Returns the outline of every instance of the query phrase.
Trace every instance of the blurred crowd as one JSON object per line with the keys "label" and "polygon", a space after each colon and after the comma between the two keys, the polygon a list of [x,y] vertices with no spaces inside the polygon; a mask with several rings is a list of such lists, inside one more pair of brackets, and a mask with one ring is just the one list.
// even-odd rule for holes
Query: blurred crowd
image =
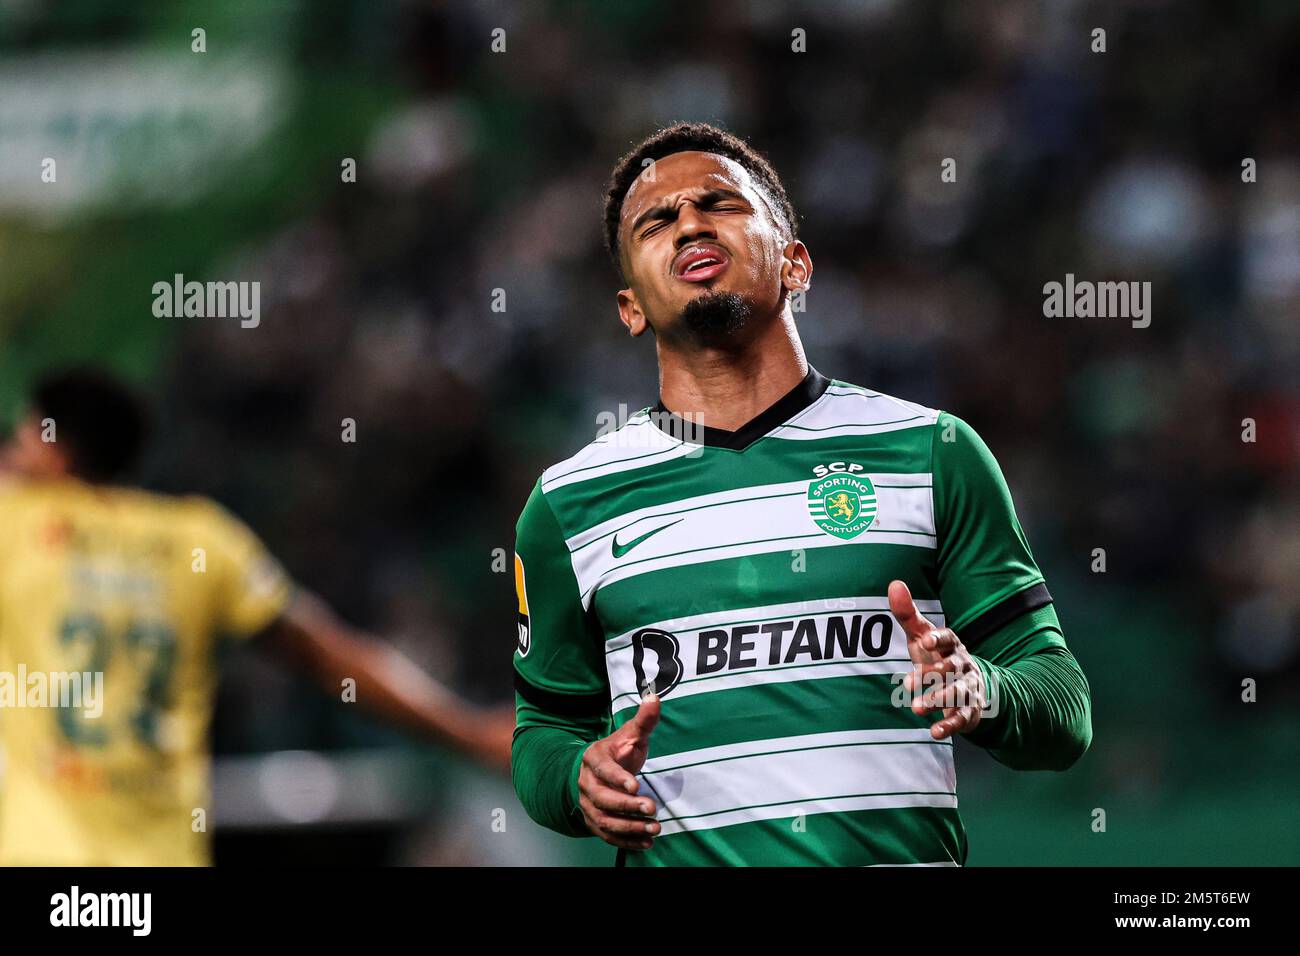
{"label": "blurred crowd", "polygon": [[[1083,774],[1129,787],[1182,785],[1205,769],[1179,749],[1242,739],[1261,712],[1293,722],[1300,658],[1300,8],[1284,3],[954,3],[848,0],[815,3],[455,2],[285,4],[208,32],[209,57],[227,56],[231,45],[273,60],[281,109],[265,112],[266,135],[237,158],[207,157],[226,169],[208,190],[182,206],[96,207],[43,223],[12,201],[1,212],[0,368],[19,378],[50,359],[99,357],[145,382],[159,402],[159,436],[142,477],[151,488],[211,494],[247,519],[299,580],[475,698],[507,699],[515,615],[508,560],[516,517],[539,471],[591,440],[601,412],[652,405],[658,396],[652,343],[627,339],[615,312],[616,277],[600,245],[601,194],[612,163],[639,138],[676,119],[712,120],[747,138],[773,161],[795,205],[816,272],[799,324],[810,361],[824,373],[957,413],[975,426],[999,458],[1072,646],[1093,686],[1097,747]],[[245,661],[227,686],[219,739],[221,749],[340,748],[387,738],[271,668]],[[84,2],[11,5],[10,59],[58,51],[185,48],[201,7],[186,3],[163,20]],[[263,321],[256,330],[218,319],[158,320],[149,313],[149,283],[177,273],[261,281]],[[1151,321],[1045,317],[1043,285],[1067,277],[1152,283]],[[1168,715],[1186,711],[1197,729],[1195,745],[1172,733]],[[1239,703],[1243,678],[1267,688],[1254,710]],[[356,182],[343,182],[341,161],[356,159]],[[955,159],[956,182],[941,181],[941,162]],[[343,419],[356,421],[356,442],[342,441]]]}

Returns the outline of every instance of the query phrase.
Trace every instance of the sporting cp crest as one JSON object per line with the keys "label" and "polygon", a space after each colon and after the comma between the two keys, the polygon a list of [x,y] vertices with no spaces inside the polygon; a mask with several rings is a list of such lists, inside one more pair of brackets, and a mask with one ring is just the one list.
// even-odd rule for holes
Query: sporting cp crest
{"label": "sporting cp crest", "polygon": [[865,531],[874,521],[877,511],[875,489],[861,464],[836,462],[828,465],[819,465],[814,470],[815,477],[808,486],[807,502],[810,515],[819,528],[828,534],[843,539],[851,539]]}

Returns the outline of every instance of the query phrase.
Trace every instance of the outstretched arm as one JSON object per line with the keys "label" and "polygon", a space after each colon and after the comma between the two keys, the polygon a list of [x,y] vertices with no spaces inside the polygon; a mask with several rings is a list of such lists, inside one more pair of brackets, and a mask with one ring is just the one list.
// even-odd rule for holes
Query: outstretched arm
{"label": "outstretched arm", "polygon": [[1089,687],[1080,667],[1066,645],[1051,603],[1016,618],[979,640],[979,654],[972,653],[953,629],[936,627],[918,612],[905,583],[896,580],[889,586],[890,607],[904,629],[914,670],[904,678],[904,686],[911,694],[914,713],[938,716],[931,733],[938,740],[960,732],[1006,766],[1020,770],[1064,770],[1072,766],[1090,745],[1092,735]]}
{"label": "outstretched arm", "polygon": [[300,589],[267,633],[266,642],[294,663],[314,675],[329,694],[338,694],[346,677],[356,680],[356,701],[378,716],[422,734],[500,770],[509,770],[514,707],[482,708],[466,702],[431,678],[397,649],[346,624],[320,599]]}
{"label": "outstretched arm", "polygon": [[1000,710],[966,735],[968,740],[986,749],[1000,763],[1017,770],[1066,770],[1088,750],[1092,739],[1091,698],[1088,682],[1076,658],[1066,646],[1054,608],[1049,605],[1005,626],[982,640],[973,656],[989,684],[995,687]]}
{"label": "outstretched arm", "polygon": [[938,417],[931,445],[937,552],[937,594],[951,627],[934,628],[917,612],[906,587],[899,581],[890,586],[890,606],[908,634],[908,650],[916,668],[908,686],[929,680],[938,682],[913,709],[918,713],[942,712],[932,732],[944,736],[960,732],[1005,765],[1018,769],[1066,770],[1087,750],[1092,736],[1089,688],[1080,666],[1067,647],[1046,584],[1017,517],[1007,483],[991,451],[975,431],[960,419],[945,413]]}

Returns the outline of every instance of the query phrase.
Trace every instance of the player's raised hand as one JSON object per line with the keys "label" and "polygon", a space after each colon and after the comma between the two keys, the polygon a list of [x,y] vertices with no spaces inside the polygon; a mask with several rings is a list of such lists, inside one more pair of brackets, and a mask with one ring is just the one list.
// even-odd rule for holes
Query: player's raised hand
{"label": "player's raised hand", "polygon": [[943,739],[957,732],[968,732],[977,726],[988,701],[983,674],[965,646],[950,628],[937,628],[919,612],[906,584],[898,579],[889,584],[888,597],[891,611],[904,630],[913,670],[904,677],[904,687],[913,695],[912,710],[924,716],[941,709],[943,717],[931,726],[933,739]]}
{"label": "player's raised hand", "polygon": [[579,806],[592,833],[614,846],[630,849],[648,849],[661,827],[653,819],[656,809],[654,801],[637,795],[638,786],[635,775],[643,766],[648,756],[650,736],[660,718],[660,701],[656,694],[643,699],[634,717],[612,734],[591,744],[584,753],[579,776]]}

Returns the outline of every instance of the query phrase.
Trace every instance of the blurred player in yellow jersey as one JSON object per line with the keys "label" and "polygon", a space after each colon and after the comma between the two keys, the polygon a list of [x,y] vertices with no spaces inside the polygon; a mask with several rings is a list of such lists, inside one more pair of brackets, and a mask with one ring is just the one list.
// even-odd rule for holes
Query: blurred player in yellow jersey
{"label": "blurred player in yellow jersey", "polygon": [[509,766],[513,708],[482,711],[454,697],[391,647],[347,627],[320,601],[295,586],[250,530],[210,499],[169,497],[113,484],[133,462],[146,436],[145,412],[129,390],[95,371],[74,371],[47,378],[34,390],[29,412],[0,456],[0,863],[11,865],[202,865],[209,862],[209,799],[209,728],[218,676],[216,652],[222,638],[253,639],[278,648],[318,676],[329,694],[341,693],[345,678],[354,678],[358,704],[501,769]]}

